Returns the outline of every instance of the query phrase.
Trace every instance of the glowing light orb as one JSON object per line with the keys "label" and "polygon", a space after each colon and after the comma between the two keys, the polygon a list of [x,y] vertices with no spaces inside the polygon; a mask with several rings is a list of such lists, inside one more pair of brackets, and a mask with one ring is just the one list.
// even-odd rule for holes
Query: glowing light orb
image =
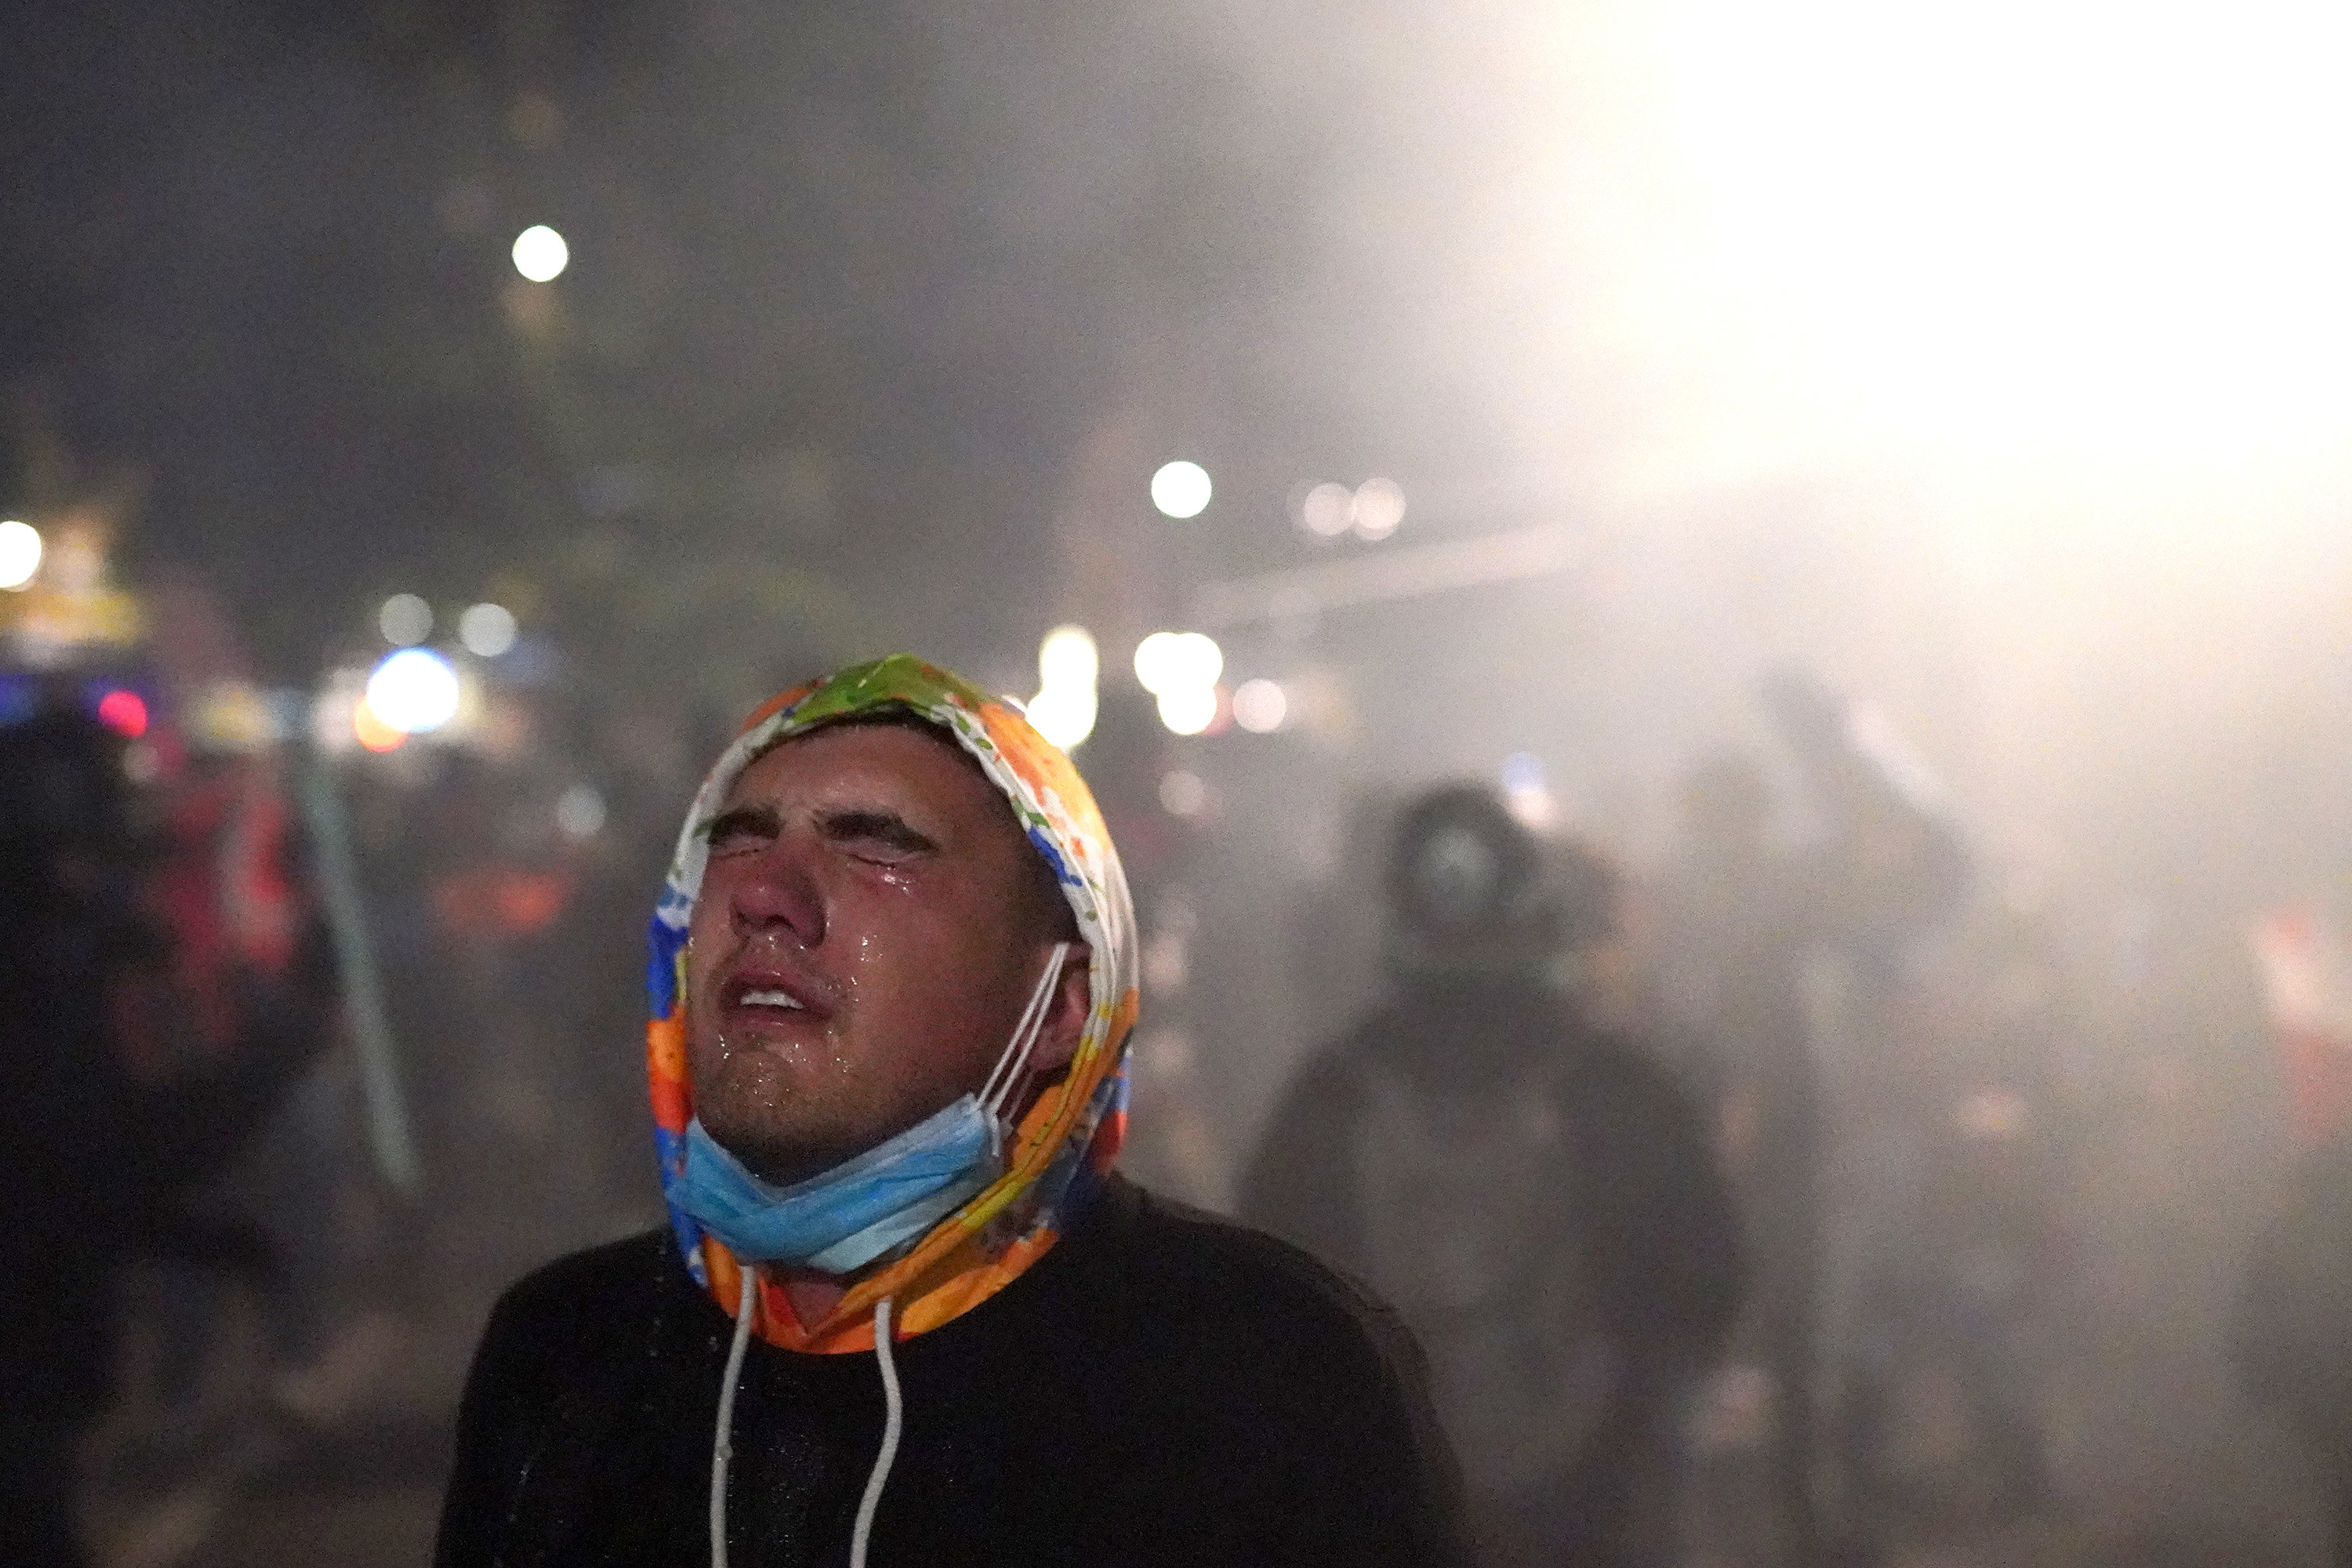
{"label": "glowing light orb", "polygon": [[497,658],[510,650],[517,640],[518,624],[512,613],[494,603],[480,603],[468,607],[460,617],[458,630],[460,641],[469,652],[485,658]]}
{"label": "glowing light orb", "polygon": [[1268,733],[1279,729],[1286,717],[1288,705],[1286,695],[1277,682],[1261,678],[1244,682],[1234,692],[1232,702],[1234,721],[1244,731],[1254,733]]}
{"label": "glowing light orb", "polygon": [[1405,499],[1402,489],[1392,480],[1375,477],[1357,488],[1352,497],[1352,522],[1355,532],[1367,541],[1378,541],[1394,533],[1405,512]]}
{"label": "glowing light orb", "polygon": [[1299,516],[1300,524],[1305,530],[1320,537],[1333,538],[1347,531],[1352,523],[1355,493],[1343,485],[1326,481],[1314,486],[1302,500]]}
{"label": "glowing light orb", "polygon": [[1048,690],[1058,687],[1092,687],[1099,675],[1099,656],[1096,641],[1084,626],[1064,624],[1048,632],[1041,642],[1037,659],[1041,686]]}
{"label": "glowing light orb", "polygon": [[1213,684],[1205,687],[1180,687],[1159,694],[1157,700],[1158,713],[1164,726],[1177,735],[1196,735],[1206,731],[1217,720],[1219,706],[1217,688]]}
{"label": "glowing light orb", "polygon": [[1092,687],[1049,686],[1025,705],[1026,715],[1034,728],[1055,745],[1067,752],[1083,742],[1091,733],[1098,715],[1098,698]]}
{"label": "glowing light orb", "polygon": [[434,617],[430,605],[419,595],[403,593],[388,597],[379,608],[377,620],[380,631],[385,641],[396,647],[405,647],[423,642],[433,632]]}
{"label": "glowing light orb", "polygon": [[407,731],[386,722],[374,710],[366,698],[362,697],[353,705],[352,712],[352,729],[360,744],[372,752],[383,753],[396,749],[407,740]]}
{"label": "glowing light orb", "polygon": [[1097,685],[1099,674],[1099,652],[1094,637],[1082,626],[1062,625],[1048,632],[1041,642],[1038,657],[1041,690],[1023,707],[1032,725],[1053,744],[1068,752],[1091,735],[1098,712]]}
{"label": "glowing light orb", "polygon": [[0,522],[0,589],[21,590],[29,586],[40,565],[44,547],[40,533],[32,526],[16,519]]}
{"label": "glowing light orb", "polygon": [[150,720],[147,705],[138,694],[126,689],[116,689],[106,693],[97,704],[96,715],[106,727],[127,739],[138,739],[147,731]]}
{"label": "glowing light orb", "polygon": [[1149,488],[1153,505],[1171,519],[1183,520],[1198,516],[1208,505],[1213,490],[1209,474],[1199,465],[1185,459],[1164,464],[1153,475]]}
{"label": "glowing light orb", "polygon": [[590,837],[602,829],[606,818],[606,806],[600,793],[591,785],[581,782],[567,788],[559,798],[555,807],[555,816],[559,830],[567,837],[577,840]]}
{"label": "glowing light orb", "polygon": [[517,271],[529,281],[542,283],[551,281],[566,270],[569,260],[568,243],[554,228],[543,225],[535,225],[521,231],[513,243],[511,258]]}
{"label": "glowing light orb", "polygon": [[1159,784],[1158,794],[1163,808],[1175,816],[1189,817],[1199,814],[1206,805],[1207,792],[1205,784],[1196,774],[1182,770],[1165,773]]}
{"label": "glowing light orb", "polygon": [[450,721],[458,710],[461,689],[457,673],[446,658],[429,649],[409,647],[386,657],[369,677],[366,689],[366,703],[384,724],[409,733],[429,732]]}
{"label": "glowing light orb", "polygon": [[1146,690],[1161,697],[1172,691],[1212,689],[1223,670],[1222,648],[1211,638],[1202,634],[1162,632],[1153,633],[1139,643],[1133,659],[1136,676]]}

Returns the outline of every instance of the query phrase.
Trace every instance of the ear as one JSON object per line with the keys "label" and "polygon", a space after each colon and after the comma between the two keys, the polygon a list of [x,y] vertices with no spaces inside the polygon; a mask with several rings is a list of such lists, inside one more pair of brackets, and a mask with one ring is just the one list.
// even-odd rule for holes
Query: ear
{"label": "ear", "polygon": [[1090,1011],[1089,947],[1084,942],[1074,942],[1066,956],[1032,1059],[1033,1069],[1040,1075],[1057,1072],[1067,1066],[1075,1053]]}

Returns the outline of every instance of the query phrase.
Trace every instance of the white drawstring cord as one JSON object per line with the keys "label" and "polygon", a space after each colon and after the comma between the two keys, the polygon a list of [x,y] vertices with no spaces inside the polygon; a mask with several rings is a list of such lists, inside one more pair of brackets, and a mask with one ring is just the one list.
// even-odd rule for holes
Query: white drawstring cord
{"label": "white drawstring cord", "polygon": [[1000,1058],[981,1089],[980,1101],[996,1121],[1002,1121],[1014,1100],[1016,1089],[1026,1076],[1027,1066],[1051,1005],[1051,994],[1071,946],[1066,942],[1056,943],[1003,1055]]}
{"label": "white drawstring cord", "polygon": [[[866,1568],[873,1524],[903,1433],[903,1401],[892,1348],[892,1300],[885,1296],[876,1305],[874,1327],[876,1352],[885,1395],[885,1424],[880,1447],[855,1519],[848,1568]],[[1013,1038],[982,1089],[979,1100],[989,1112],[992,1133],[997,1133],[1021,1084],[1026,1079],[1027,1066],[1051,1005],[1052,994],[1071,947],[1069,942],[1057,942],[1015,1029]],[[725,1568],[721,1558],[713,1568]]]}
{"label": "white drawstring cord", "polygon": [[723,1379],[715,1436],[709,1506],[710,1555],[712,1568],[727,1568],[726,1507],[727,1479],[731,1457],[731,1419],[741,1368],[746,1353],[757,1305],[758,1285],[755,1271],[748,1265],[740,1271],[739,1301],[736,1328]]}
{"label": "white drawstring cord", "polygon": [[877,1304],[874,1325],[877,1354],[885,1393],[886,1418],[881,1444],[855,1521],[848,1568],[866,1568],[867,1549],[874,1519],[900,1442],[903,1426],[902,1397],[891,1345],[891,1300],[886,1296]]}
{"label": "white drawstring cord", "polygon": [[[742,1271],[736,1328],[722,1384],[715,1439],[709,1510],[712,1568],[727,1568],[726,1487],[731,1455],[731,1417],[742,1363],[745,1358],[757,1303],[757,1276],[749,1268]],[[892,1300],[886,1297],[877,1304],[875,1324],[877,1354],[885,1392],[886,1417],[882,1441],[856,1514],[849,1559],[850,1568],[865,1568],[873,1521],[904,1430],[902,1394],[895,1367],[891,1337]]]}
{"label": "white drawstring cord", "polygon": [[[887,1402],[883,1439],[856,1515],[849,1559],[850,1568],[865,1568],[873,1521],[899,1445],[903,1426],[902,1394],[894,1363],[891,1335],[892,1301],[887,1296],[877,1304],[875,1319],[876,1350]],[[742,1273],[735,1334],[725,1371],[715,1436],[709,1510],[712,1568],[728,1568],[725,1521],[727,1477],[731,1455],[731,1420],[737,1388],[756,1309],[756,1277],[748,1267]],[[982,1087],[980,1102],[989,1110],[992,1132],[1001,1135],[1004,1115],[1023,1082],[1071,944],[1056,943],[1005,1052]]]}

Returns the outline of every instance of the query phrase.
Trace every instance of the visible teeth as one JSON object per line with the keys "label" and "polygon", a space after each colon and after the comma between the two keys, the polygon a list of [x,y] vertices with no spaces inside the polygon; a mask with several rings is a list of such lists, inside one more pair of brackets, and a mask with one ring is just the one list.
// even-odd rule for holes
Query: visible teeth
{"label": "visible teeth", "polygon": [[783,990],[768,989],[748,991],[741,997],[742,1005],[772,1006],[791,1008],[799,1008],[803,1005]]}

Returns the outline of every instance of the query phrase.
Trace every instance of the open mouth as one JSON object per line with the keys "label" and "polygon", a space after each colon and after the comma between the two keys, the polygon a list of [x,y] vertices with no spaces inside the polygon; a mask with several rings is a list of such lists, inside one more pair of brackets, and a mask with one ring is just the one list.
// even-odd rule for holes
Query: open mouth
{"label": "open mouth", "polygon": [[822,1019],[832,1011],[814,986],[784,974],[757,972],[734,975],[722,986],[719,999],[721,1010],[730,1016],[746,1023],[764,1021],[774,1023]]}

